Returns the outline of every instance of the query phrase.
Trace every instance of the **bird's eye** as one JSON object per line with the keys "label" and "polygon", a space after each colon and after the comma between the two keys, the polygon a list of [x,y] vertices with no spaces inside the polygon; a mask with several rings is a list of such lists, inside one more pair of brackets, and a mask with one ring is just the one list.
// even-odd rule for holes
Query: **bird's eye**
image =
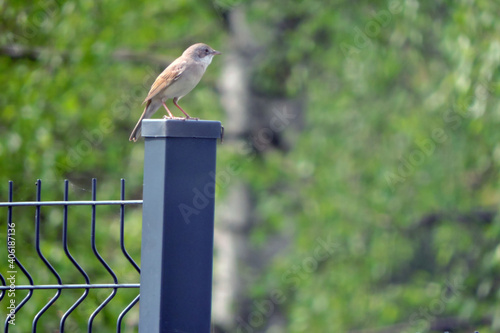
{"label": "bird's eye", "polygon": [[209,53],[209,51],[207,47],[205,50],[206,53]]}

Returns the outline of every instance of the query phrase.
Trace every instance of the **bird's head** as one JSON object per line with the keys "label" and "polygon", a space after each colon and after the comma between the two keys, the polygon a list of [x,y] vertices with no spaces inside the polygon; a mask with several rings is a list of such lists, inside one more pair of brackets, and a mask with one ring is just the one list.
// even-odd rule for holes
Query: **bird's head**
{"label": "bird's head", "polygon": [[221,53],[221,52],[215,50],[206,44],[202,43],[198,43],[191,46],[187,49],[184,51],[183,55],[187,55],[191,57],[196,60],[201,61],[207,64],[207,65],[211,63],[213,56],[222,54]]}

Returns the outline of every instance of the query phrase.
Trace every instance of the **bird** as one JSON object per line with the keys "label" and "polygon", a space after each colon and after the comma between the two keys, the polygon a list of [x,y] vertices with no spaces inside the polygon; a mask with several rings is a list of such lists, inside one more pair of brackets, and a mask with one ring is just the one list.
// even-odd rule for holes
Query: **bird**
{"label": "bird", "polygon": [[172,99],[175,106],[180,109],[185,116],[183,119],[199,119],[192,117],[178,105],[178,101],[192,90],[198,84],[210,63],[215,55],[219,55],[222,53],[203,43],[196,43],[185,50],[182,55],[173,61],[156,79],[152,85],[148,94],[143,103],[146,103],[145,109],[130,136],[129,141],[137,141],[141,135],[142,120],[151,118],[154,113],[163,105],[168,114],[168,118],[175,118],[172,114],[165,103],[167,99]]}

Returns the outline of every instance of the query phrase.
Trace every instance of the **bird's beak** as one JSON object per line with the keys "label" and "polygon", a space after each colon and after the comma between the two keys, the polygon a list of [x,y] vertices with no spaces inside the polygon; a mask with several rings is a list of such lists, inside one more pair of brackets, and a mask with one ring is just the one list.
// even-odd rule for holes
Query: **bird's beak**
{"label": "bird's beak", "polygon": [[213,55],[221,55],[222,53],[218,51],[214,50],[213,51]]}

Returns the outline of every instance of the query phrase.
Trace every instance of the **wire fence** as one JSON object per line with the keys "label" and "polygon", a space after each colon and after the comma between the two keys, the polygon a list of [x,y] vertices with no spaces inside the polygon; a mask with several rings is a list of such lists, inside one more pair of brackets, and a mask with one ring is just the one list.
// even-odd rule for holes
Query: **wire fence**
{"label": "wire fence", "polygon": [[[64,180],[64,197],[62,201],[42,201],[42,180],[36,181],[36,201],[13,201],[14,193],[14,183],[9,181],[8,202],[0,202],[0,212],[6,212],[6,219],[0,222],[0,227],[6,231],[6,252],[0,249],[0,253],[4,253],[0,273],[0,313],[6,312],[5,320],[3,324],[4,332],[26,332],[26,318],[31,313],[36,312],[31,319],[31,332],[69,332],[80,331],[82,318],[86,312],[91,312],[86,321],[87,332],[104,331],[96,328],[94,322],[96,318],[117,294],[119,289],[131,289],[136,291],[131,301],[123,305],[124,297],[120,299],[121,305],[114,305],[113,310],[121,306],[121,311],[116,318],[116,332],[121,332],[125,317],[139,300],[139,286],[140,268],[127,250],[125,243],[125,207],[131,205],[142,205],[143,200],[125,200],[125,180],[121,179],[120,200],[97,200],[97,180],[92,179],[91,201],[69,201],[69,180]],[[128,272],[122,279],[100,252],[99,247],[108,249],[118,242],[121,259],[125,260],[128,266],[119,272]],[[97,206],[116,207],[119,211],[119,228],[112,228],[105,218],[101,224],[97,222]],[[53,314],[44,326],[40,324],[40,319],[56,306],[55,315],[58,319],[58,330],[54,325]],[[34,230],[29,227],[30,222],[26,217],[29,209],[34,210]],[[129,279],[131,270],[136,272],[136,283],[126,283],[120,282],[125,278]],[[82,242],[86,232],[90,232],[90,249]],[[61,220],[56,227],[47,217],[58,216]],[[87,213],[81,210],[70,213],[74,206],[86,206]],[[52,296],[45,293],[35,300],[34,296],[45,290],[55,292]],[[76,316],[79,323],[68,323],[70,316]],[[79,290],[82,294],[63,295],[70,294],[70,290]],[[91,295],[91,290],[100,290],[99,295]],[[54,233],[60,237],[60,241],[56,243]],[[71,273],[68,269],[68,262],[73,267]],[[45,284],[37,281],[53,281]],[[66,297],[65,304],[58,305]],[[75,249],[76,255],[72,254],[71,248]],[[70,220],[70,216],[75,216],[75,221]],[[109,231],[101,233],[107,226]],[[90,265],[96,259],[98,264]],[[102,279],[105,283],[95,282]],[[105,291],[110,294],[102,296]],[[59,213],[54,215],[53,210]],[[136,320],[133,325],[138,325]]]}
{"label": "wire fence", "polygon": [[[217,139],[221,138],[222,124],[217,121],[143,120],[143,134],[145,141],[143,200],[125,200],[125,180],[121,180],[120,200],[97,200],[97,180],[92,180],[91,201],[69,201],[69,181],[64,181],[63,201],[42,201],[42,181],[36,181],[36,201],[14,201],[14,183],[9,181],[6,202],[0,202],[0,274],[0,315],[4,317],[4,332],[81,332],[134,332],[210,332],[212,283],[216,153]],[[141,205],[142,218],[130,218],[135,223],[126,224],[125,207],[132,205]],[[142,271],[132,257],[140,255]],[[135,306],[139,300],[139,292],[142,300],[139,311]],[[132,239],[131,245],[126,246],[125,239]]]}

